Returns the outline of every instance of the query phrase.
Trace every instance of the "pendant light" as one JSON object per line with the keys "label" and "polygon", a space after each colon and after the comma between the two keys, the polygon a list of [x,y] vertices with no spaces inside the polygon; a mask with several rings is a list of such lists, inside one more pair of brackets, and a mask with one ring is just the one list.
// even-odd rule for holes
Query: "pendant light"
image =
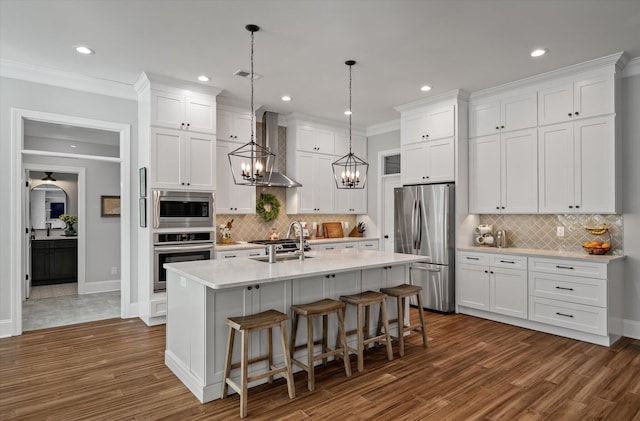
{"label": "pendant light", "polygon": [[57,181],[56,179],[52,177],[52,172],[45,172],[46,176],[40,180],[45,181],[52,182]]}
{"label": "pendant light", "polygon": [[249,142],[228,153],[228,157],[235,185],[258,186],[265,186],[269,185],[272,171],[275,160],[275,154],[271,153],[268,149],[258,145],[255,141],[254,118],[255,114],[254,109],[254,33],[261,29],[256,25],[245,25],[245,29],[251,33],[251,70],[250,74],[251,86],[251,136]]}
{"label": "pendant light", "polygon": [[337,189],[364,189],[366,182],[369,164],[352,153],[352,67],[357,62],[353,60],[349,60],[345,62],[349,69],[349,109],[345,112],[349,117],[349,135],[348,139],[349,147],[349,153],[336,161],[332,165]]}

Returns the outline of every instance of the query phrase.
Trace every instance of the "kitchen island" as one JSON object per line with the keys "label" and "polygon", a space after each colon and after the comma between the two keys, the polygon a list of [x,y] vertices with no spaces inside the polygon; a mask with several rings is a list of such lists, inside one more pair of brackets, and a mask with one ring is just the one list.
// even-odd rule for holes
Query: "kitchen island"
{"label": "kitchen island", "polygon": [[[167,274],[167,310],[165,363],[201,402],[207,402],[221,397],[228,329],[225,321],[227,317],[246,315],[273,309],[289,314],[289,305],[310,302],[325,298],[337,299],[342,295],[383,288],[409,282],[409,264],[426,260],[425,256],[410,255],[355,249],[343,249],[329,252],[309,252],[305,260],[285,260],[270,264],[253,258],[196,261],[166,264]],[[259,332],[252,336],[250,342],[250,358],[258,355],[266,349],[266,332]],[[345,322],[348,330],[355,327],[355,311],[348,307]],[[283,354],[280,345],[274,342],[274,364],[283,364]],[[336,336],[335,321],[330,319],[329,339],[332,347]],[[300,328],[298,339],[300,343],[306,342],[306,332]],[[397,317],[394,306],[388,306],[390,319]],[[239,361],[239,346],[234,351],[234,361]],[[313,331],[321,332],[320,325]],[[292,331],[288,323],[288,335]],[[300,356],[307,352],[301,349]]]}

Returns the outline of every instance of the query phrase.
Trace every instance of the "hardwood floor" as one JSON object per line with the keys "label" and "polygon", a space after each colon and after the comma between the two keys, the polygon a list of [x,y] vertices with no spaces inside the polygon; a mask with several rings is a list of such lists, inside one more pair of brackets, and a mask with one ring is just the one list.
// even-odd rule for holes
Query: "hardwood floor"
{"label": "hardwood floor", "polygon": [[[250,389],[247,419],[262,420],[503,420],[640,420],[640,341],[625,338],[608,348],[466,316],[426,313],[429,347],[422,348],[420,335],[414,334],[405,342],[405,356],[399,359],[395,345],[394,361],[388,362],[383,349],[371,350],[365,357],[365,370],[359,374],[355,368],[355,356],[351,357],[353,376],[345,379],[343,364],[331,363],[316,370],[316,391],[308,392],[305,374],[296,374],[296,398],[290,401],[284,380]],[[201,405],[164,364],[164,326],[148,327],[138,319],[113,319],[25,333],[22,337],[0,339],[0,419],[51,420],[224,420],[239,419],[238,395]],[[418,317],[414,308],[411,317]]]}

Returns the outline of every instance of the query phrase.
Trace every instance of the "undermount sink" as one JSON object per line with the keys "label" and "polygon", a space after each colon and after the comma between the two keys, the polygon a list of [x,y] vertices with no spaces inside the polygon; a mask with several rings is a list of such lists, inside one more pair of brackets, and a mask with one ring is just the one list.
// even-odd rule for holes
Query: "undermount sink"
{"label": "undermount sink", "polygon": [[[278,262],[294,260],[299,260],[299,256],[291,254],[292,255],[276,255],[276,263]],[[263,256],[259,257],[251,257],[252,260],[255,260],[261,262],[269,262],[269,257],[267,256]],[[305,260],[315,258],[315,256],[311,256],[305,255]]]}

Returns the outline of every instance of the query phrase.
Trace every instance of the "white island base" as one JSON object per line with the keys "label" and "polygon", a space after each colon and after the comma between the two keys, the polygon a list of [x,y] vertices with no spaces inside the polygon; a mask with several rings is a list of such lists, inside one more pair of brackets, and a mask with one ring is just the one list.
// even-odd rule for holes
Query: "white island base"
{"label": "white island base", "polygon": [[[355,249],[344,249],[331,252],[308,253],[309,259],[285,261],[272,264],[249,258],[187,262],[167,264],[167,310],[165,363],[173,372],[202,403],[220,398],[228,336],[227,317],[254,314],[271,308],[290,315],[290,305],[310,302],[326,298],[338,299],[340,295],[351,294],[409,283],[409,263],[425,261],[426,257]],[[250,359],[266,351],[266,332],[255,332],[250,339]],[[345,321],[347,330],[354,328],[356,323],[355,309],[348,305]],[[273,342],[274,364],[283,365],[283,352],[278,340]],[[337,333],[337,320],[329,318],[329,346],[333,346]],[[306,329],[299,327],[297,339],[301,344],[306,342]],[[264,371],[266,362],[250,366],[250,371]],[[396,305],[388,305],[389,319],[396,318]],[[240,346],[235,346],[233,361],[240,360]],[[320,319],[313,332],[321,334]],[[348,339],[353,347],[356,341],[355,336]],[[371,312],[374,321],[377,316],[377,308]],[[298,355],[303,358],[307,350],[300,350]],[[287,325],[287,334],[291,335],[290,320]],[[390,330],[397,335],[397,327]]]}

